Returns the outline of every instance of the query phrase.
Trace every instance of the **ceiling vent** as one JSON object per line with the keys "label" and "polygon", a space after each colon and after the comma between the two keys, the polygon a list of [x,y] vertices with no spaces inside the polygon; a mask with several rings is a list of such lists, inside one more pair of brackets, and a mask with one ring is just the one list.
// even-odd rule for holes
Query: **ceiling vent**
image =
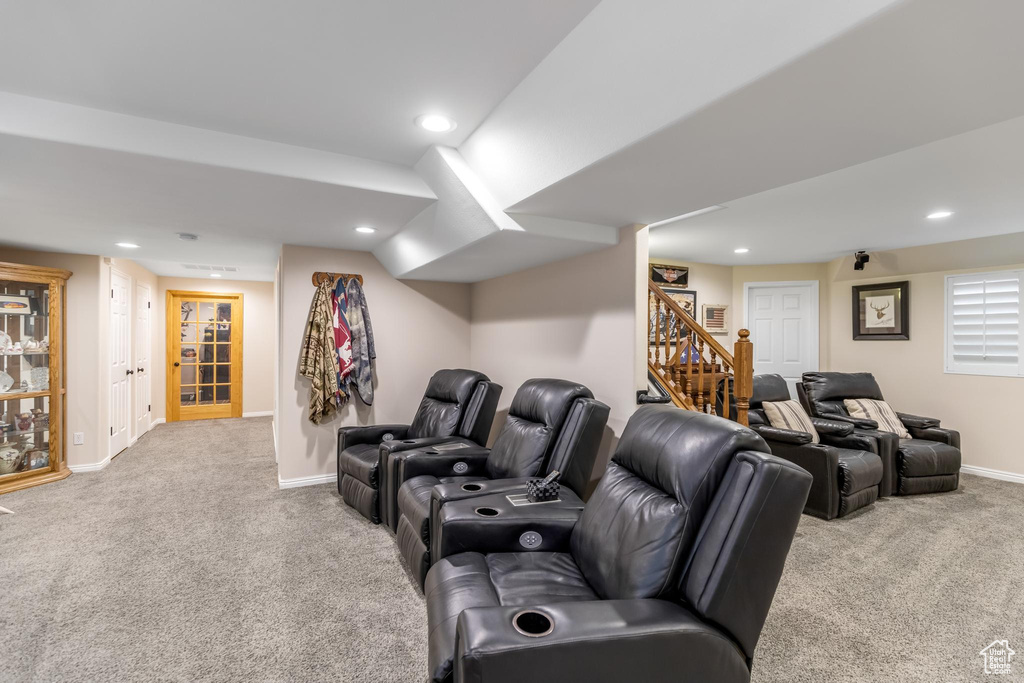
{"label": "ceiling vent", "polygon": [[196,241],[200,238],[197,234],[182,232],[177,234],[180,240],[185,241]]}
{"label": "ceiling vent", "polygon": [[232,266],[198,264],[194,264],[182,263],[183,268],[191,270],[196,270],[208,272],[237,272],[239,268]]}

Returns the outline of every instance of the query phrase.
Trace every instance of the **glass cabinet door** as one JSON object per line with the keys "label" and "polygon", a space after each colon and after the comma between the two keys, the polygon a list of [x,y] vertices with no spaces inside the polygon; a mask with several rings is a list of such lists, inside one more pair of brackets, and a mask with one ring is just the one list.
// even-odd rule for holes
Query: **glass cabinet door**
{"label": "glass cabinet door", "polygon": [[57,285],[50,282],[34,282],[0,279],[0,484],[45,470],[55,470],[58,458],[51,457],[51,434],[54,421],[51,380],[60,370],[53,353],[51,332],[60,328],[51,321],[51,299],[58,291]]}

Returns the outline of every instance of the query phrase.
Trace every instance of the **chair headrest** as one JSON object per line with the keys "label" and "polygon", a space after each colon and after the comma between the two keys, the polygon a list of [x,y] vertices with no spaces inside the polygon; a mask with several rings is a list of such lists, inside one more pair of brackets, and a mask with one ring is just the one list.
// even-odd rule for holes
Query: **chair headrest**
{"label": "chair headrest", "polygon": [[788,385],[783,377],[778,374],[765,374],[753,376],[753,393],[748,406],[752,409],[761,409],[764,401],[773,402],[784,401],[792,399]]}
{"label": "chair headrest", "polygon": [[848,398],[863,398],[879,400],[884,400],[881,391],[873,375],[868,372],[853,373],[831,372],[809,372],[802,375],[802,385],[810,402],[842,400]]}
{"label": "chair headrest", "polygon": [[[764,440],[753,431],[737,423],[722,418],[669,406],[650,406],[639,408],[627,423],[612,459],[648,484],[673,496],[678,501],[691,504],[699,486],[706,485],[705,475],[713,471],[720,478],[736,452],[747,451],[771,452]],[[716,483],[711,486],[712,493],[716,487]]]}
{"label": "chair headrest", "polygon": [[559,428],[564,421],[574,401],[579,398],[593,398],[592,392],[582,384],[561,379],[545,378],[536,378],[525,381],[516,393],[509,409],[509,415],[553,428]]}
{"label": "chair headrest", "polygon": [[435,372],[428,382],[424,396],[439,401],[450,403],[465,404],[469,399],[476,385],[482,381],[488,381],[488,377],[482,373],[475,371],[463,369],[445,369]]}

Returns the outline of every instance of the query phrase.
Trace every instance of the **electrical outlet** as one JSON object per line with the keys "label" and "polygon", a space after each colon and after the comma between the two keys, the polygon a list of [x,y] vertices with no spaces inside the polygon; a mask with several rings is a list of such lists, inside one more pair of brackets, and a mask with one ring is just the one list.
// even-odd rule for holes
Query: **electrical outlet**
{"label": "electrical outlet", "polygon": [[75,432],[73,435],[73,445],[84,445],[84,441],[85,437],[83,432]]}

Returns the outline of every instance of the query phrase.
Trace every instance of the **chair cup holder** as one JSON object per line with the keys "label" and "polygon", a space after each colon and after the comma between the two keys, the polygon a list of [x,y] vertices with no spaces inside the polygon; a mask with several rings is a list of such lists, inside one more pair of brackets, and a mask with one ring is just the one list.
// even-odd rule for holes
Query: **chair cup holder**
{"label": "chair cup holder", "polygon": [[479,484],[470,483],[462,485],[462,491],[473,492],[480,491],[483,487]]}
{"label": "chair cup holder", "polygon": [[512,618],[512,625],[517,632],[525,636],[535,638],[543,637],[552,633],[554,626],[554,620],[548,615],[542,612],[534,610],[524,610],[515,614]]}
{"label": "chair cup holder", "polygon": [[428,450],[424,452],[424,453],[428,455],[435,455],[439,454],[439,452],[435,450]]}
{"label": "chair cup holder", "polygon": [[414,444],[417,443],[413,440],[403,440],[402,443],[407,444]]}
{"label": "chair cup holder", "polygon": [[477,515],[485,517],[495,517],[499,515],[500,511],[494,508],[488,507],[479,507],[474,510]]}

